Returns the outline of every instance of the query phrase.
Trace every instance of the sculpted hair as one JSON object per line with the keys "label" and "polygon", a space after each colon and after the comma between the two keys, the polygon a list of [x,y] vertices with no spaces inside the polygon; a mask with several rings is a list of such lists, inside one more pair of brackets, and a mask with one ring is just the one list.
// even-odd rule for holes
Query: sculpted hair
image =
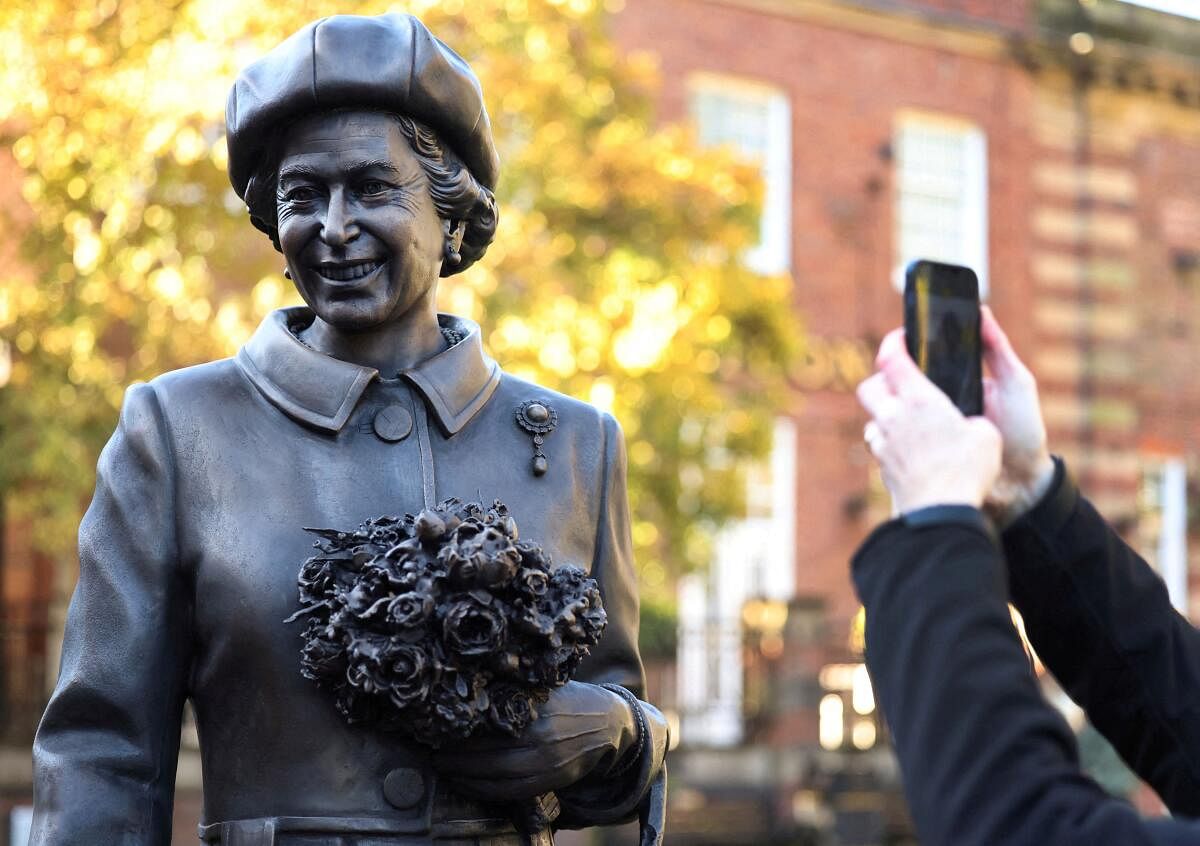
{"label": "sculpted hair", "polygon": [[[458,156],[441,142],[434,131],[422,123],[404,115],[392,115],[426,175],[432,201],[439,217],[454,224],[462,221],[465,225],[459,262],[452,264],[445,258],[441,272],[443,277],[461,272],[483,256],[494,237],[498,221],[498,213],[494,194],[478,182]],[[269,236],[276,250],[281,250],[278,235],[277,210],[277,177],[288,127],[276,133],[266,150],[260,165],[247,184],[245,199],[253,225]]]}

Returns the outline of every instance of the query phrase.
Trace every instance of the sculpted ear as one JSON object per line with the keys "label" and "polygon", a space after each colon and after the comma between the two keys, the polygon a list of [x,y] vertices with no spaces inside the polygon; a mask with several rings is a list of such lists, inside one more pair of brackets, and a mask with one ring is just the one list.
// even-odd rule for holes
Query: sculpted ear
{"label": "sculpted ear", "polygon": [[466,221],[453,221],[443,218],[442,223],[443,232],[445,237],[444,258],[445,263],[449,265],[458,265],[461,261],[461,248],[466,226]]}

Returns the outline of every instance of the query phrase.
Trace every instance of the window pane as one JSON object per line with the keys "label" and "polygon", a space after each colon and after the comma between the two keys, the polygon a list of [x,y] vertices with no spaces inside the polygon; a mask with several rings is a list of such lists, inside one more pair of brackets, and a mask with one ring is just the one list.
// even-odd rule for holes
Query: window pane
{"label": "window pane", "polygon": [[762,273],[780,273],[788,270],[790,255],[790,112],[786,96],[770,88],[717,77],[705,76],[694,81],[690,87],[689,110],[696,127],[698,139],[704,146],[729,146],[746,162],[757,167],[764,182],[764,202],[759,244],[745,255],[746,264]]}
{"label": "window pane", "polygon": [[[987,167],[985,138],[977,128],[940,119],[936,117],[905,116],[898,124],[895,140],[896,160],[896,219],[898,271],[915,259],[926,258],[967,265],[979,275],[982,295],[987,292]],[[899,271],[896,280],[898,287],[904,283]]]}

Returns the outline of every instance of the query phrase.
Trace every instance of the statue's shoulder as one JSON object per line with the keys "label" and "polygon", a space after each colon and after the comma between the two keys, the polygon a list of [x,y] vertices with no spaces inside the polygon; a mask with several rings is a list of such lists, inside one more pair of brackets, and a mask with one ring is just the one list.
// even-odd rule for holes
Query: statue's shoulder
{"label": "statue's shoulder", "polygon": [[543,403],[552,409],[556,419],[554,437],[561,440],[568,438],[594,444],[601,447],[610,439],[621,436],[620,426],[611,414],[590,403],[504,372],[491,404],[515,417],[519,408],[529,403]]}
{"label": "statue's shoulder", "polygon": [[202,415],[217,403],[226,404],[243,400],[249,397],[249,383],[233,358],[225,358],[163,373],[148,382],[165,413],[172,417],[179,415],[189,416]]}

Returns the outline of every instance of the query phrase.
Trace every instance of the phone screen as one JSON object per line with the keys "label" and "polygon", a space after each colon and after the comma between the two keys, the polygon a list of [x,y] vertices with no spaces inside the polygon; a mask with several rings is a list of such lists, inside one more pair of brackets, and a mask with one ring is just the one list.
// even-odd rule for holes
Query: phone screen
{"label": "phone screen", "polygon": [[906,277],[905,302],[905,325],[908,350],[922,371],[967,415],[983,414],[980,319],[978,281],[973,271],[965,267],[921,260],[910,265]]}

